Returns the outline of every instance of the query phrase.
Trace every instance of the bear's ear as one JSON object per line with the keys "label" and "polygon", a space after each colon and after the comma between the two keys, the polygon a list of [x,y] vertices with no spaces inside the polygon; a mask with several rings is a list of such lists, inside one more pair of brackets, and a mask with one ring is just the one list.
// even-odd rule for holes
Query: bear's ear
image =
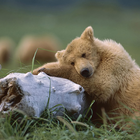
{"label": "bear's ear", "polygon": [[81,35],[82,40],[83,39],[86,39],[90,41],[91,41],[95,40],[92,38],[94,37],[93,33],[94,35],[93,30],[91,26],[88,26]]}
{"label": "bear's ear", "polygon": [[57,60],[63,56],[61,55],[63,55],[65,50],[60,50],[62,51],[57,51],[57,54],[56,52],[55,56]]}

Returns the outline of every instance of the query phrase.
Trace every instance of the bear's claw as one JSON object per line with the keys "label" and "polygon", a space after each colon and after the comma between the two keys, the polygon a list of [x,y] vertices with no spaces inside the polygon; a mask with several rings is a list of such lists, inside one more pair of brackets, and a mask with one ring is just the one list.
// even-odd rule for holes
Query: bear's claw
{"label": "bear's claw", "polygon": [[44,72],[45,68],[42,68],[37,71],[39,72]]}

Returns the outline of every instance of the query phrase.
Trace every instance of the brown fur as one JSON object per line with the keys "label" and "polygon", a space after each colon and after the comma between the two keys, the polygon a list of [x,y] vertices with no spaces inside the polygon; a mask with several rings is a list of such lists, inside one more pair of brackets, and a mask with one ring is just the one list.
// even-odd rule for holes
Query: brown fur
{"label": "brown fur", "polygon": [[[43,71],[48,74],[53,76],[62,77],[69,79],[74,82],[79,84],[84,87],[84,88],[89,95],[91,95],[92,99],[96,101],[97,106],[96,111],[101,115],[101,108],[104,107],[105,111],[111,117],[123,115],[131,116],[135,116],[135,114],[139,115],[140,107],[140,69],[138,66],[131,58],[121,45],[112,40],[106,40],[102,41],[94,37],[92,27],[87,27],[80,37],[76,38],[69,44],[66,49],[56,53],[57,62],[49,63],[42,66],[34,70],[33,73],[36,74],[41,71]],[[82,77],[81,72],[84,68],[88,68],[90,75],[89,77]],[[116,114],[110,114],[113,109]],[[133,111],[130,109],[134,109]]]}
{"label": "brown fur", "polygon": [[15,44],[10,38],[4,37],[0,39],[0,64],[6,64],[8,62],[10,62],[8,61],[12,58],[10,58],[13,52],[13,51]]}
{"label": "brown fur", "polygon": [[[55,54],[57,50],[58,52],[60,45],[60,41],[54,37],[46,36],[39,36],[41,37],[33,36],[25,36],[20,42],[18,48],[16,52],[16,59],[22,62],[23,63],[27,64],[32,62],[32,59],[37,49],[38,48],[47,49],[45,50],[38,49],[37,53],[35,58],[40,62],[48,62],[57,60],[55,58]],[[46,50],[51,50],[49,51]]]}

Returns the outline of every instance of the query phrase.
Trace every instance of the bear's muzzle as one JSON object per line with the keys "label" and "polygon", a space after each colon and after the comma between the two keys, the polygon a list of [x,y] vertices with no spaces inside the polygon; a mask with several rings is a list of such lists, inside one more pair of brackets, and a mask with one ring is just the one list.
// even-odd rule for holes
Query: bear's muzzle
{"label": "bear's muzzle", "polygon": [[91,76],[92,75],[89,69],[87,68],[85,68],[81,70],[80,73],[83,77],[87,77],[86,78]]}

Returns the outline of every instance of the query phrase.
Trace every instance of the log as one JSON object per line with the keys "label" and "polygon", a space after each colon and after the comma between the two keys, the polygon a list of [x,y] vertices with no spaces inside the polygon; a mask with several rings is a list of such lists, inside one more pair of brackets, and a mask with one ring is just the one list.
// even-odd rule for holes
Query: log
{"label": "log", "polygon": [[75,112],[78,116],[78,114],[82,114],[89,106],[89,100],[84,90],[80,85],[76,84],[69,80],[62,78],[55,77],[49,76],[42,72],[37,75],[34,75],[30,72],[29,72],[25,74],[23,73],[12,73],[1,79],[0,80],[0,111],[4,113],[7,113],[8,111],[17,109],[22,111],[28,115],[28,116],[35,117],[40,117],[40,116],[47,106],[49,109],[53,108],[59,110],[53,112],[54,116],[58,115],[62,115],[65,108],[69,113],[74,114]]}

